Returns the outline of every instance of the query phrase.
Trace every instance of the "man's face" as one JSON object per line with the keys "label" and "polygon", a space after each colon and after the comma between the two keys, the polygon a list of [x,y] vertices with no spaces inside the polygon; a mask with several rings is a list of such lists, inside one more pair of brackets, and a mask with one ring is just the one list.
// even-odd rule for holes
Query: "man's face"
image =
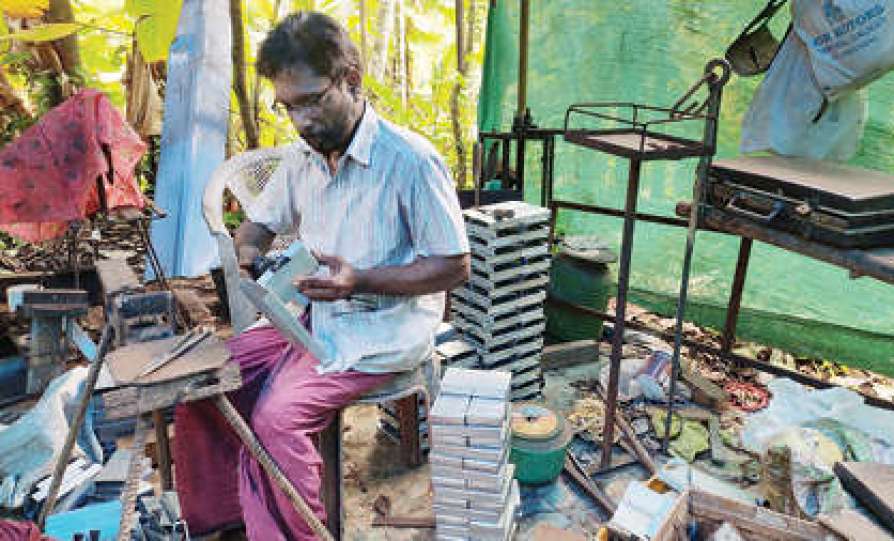
{"label": "man's face", "polygon": [[316,151],[325,154],[345,147],[357,120],[357,93],[350,91],[348,82],[343,78],[335,79],[317,74],[312,68],[301,66],[280,72],[273,80],[276,102],[280,108],[285,110],[296,129],[304,140]]}

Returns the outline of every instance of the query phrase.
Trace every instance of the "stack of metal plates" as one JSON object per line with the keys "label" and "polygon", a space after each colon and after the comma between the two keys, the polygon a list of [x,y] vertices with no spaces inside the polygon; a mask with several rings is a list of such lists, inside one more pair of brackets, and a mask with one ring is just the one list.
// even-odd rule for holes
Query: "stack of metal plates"
{"label": "stack of metal plates", "polygon": [[466,341],[476,347],[481,368],[505,370],[513,373],[511,400],[531,399],[539,395],[543,382],[540,365],[545,327],[544,306],[549,279],[550,257],[548,246],[550,211],[544,208],[514,201],[466,210],[464,216],[472,254],[472,270],[470,280],[451,294],[451,305],[454,325],[461,330]]}
{"label": "stack of metal plates", "polygon": [[513,535],[516,525],[515,515],[520,503],[518,484],[514,479],[514,466],[508,462],[510,447],[509,403],[512,377],[508,372],[471,370],[448,368],[441,383],[441,390],[430,414],[432,441],[430,458],[434,495],[433,502],[436,524],[436,539],[447,541],[473,540],[490,541],[507,541]]}

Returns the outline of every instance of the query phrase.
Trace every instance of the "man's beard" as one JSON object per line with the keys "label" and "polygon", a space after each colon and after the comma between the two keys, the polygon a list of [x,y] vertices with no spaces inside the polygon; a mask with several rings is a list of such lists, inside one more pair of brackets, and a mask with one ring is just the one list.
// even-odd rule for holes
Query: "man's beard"
{"label": "man's beard", "polygon": [[306,134],[300,134],[310,147],[322,154],[326,154],[339,149],[343,146],[342,134],[335,127],[330,128],[326,128]]}

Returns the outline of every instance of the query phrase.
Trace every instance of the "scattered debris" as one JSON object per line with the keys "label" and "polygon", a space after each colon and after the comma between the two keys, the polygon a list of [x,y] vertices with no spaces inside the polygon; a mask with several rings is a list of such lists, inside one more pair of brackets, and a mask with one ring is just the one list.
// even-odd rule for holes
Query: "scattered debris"
{"label": "scattered debris", "polygon": [[723,389],[730,397],[732,405],[746,412],[751,412],[758,411],[766,407],[769,402],[769,393],[764,387],[756,385],[752,383],[737,381],[728,381]]}

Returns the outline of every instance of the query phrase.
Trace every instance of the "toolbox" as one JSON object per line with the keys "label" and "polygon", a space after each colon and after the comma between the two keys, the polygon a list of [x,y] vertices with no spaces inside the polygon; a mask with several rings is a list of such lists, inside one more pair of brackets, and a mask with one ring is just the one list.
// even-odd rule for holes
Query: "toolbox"
{"label": "toolbox", "polygon": [[780,156],[743,157],[715,161],[710,168],[705,200],[707,205],[733,216],[750,220],[766,226],[799,234],[807,239],[844,248],[867,248],[894,245],[894,175],[828,162]]}

